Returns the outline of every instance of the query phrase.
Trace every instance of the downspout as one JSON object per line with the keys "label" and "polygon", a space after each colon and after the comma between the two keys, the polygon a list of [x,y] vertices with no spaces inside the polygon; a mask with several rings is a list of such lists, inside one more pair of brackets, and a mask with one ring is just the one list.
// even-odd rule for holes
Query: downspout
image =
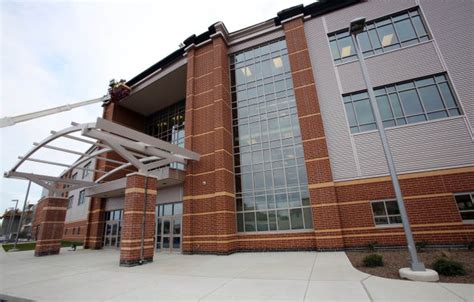
{"label": "downspout", "polygon": [[145,200],[144,200],[142,225],[141,234],[141,244],[140,257],[140,261],[139,263],[140,265],[144,263],[145,259],[144,258],[144,241],[145,231],[146,219],[147,199],[148,179],[148,175],[146,175],[145,178],[145,183],[144,196]]}

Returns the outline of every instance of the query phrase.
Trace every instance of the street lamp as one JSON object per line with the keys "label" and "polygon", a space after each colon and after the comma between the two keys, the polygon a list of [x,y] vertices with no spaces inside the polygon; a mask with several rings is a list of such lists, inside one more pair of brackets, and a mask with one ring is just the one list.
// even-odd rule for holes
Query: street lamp
{"label": "street lamp", "polygon": [[9,221],[7,234],[8,234],[7,242],[11,241],[10,240],[11,234],[11,229],[13,225],[14,218],[16,214],[16,211],[19,200],[17,199],[13,199],[12,202],[16,202],[15,209],[14,207],[13,214],[13,218],[11,214],[10,217],[10,221]]}
{"label": "street lamp", "polygon": [[358,35],[364,31],[365,25],[365,18],[360,17],[350,21],[349,34],[354,37],[354,42],[362,73],[367,89],[370,102],[380,137],[386,159],[400,214],[407,242],[411,260],[410,264],[411,270],[407,268],[400,269],[400,275],[409,279],[424,281],[437,281],[439,278],[436,272],[431,270],[427,270],[422,262],[420,262],[417,255],[416,248],[408,218],[403,199],[403,197],[398,180],[395,166],[388,141],[374,93],[369,77],[365,61],[361,51],[359,42]]}

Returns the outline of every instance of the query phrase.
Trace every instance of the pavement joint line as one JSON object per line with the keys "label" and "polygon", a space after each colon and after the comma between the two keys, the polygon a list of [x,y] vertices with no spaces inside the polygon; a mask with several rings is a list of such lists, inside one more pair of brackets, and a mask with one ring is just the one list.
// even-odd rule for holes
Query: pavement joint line
{"label": "pavement joint line", "polygon": [[307,296],[308,291],[312,276],[315,266],[318,255],[316,252],[315,254],[311,270],[307,283],[307,284],[303,298],[303,301],[305,301]]}
{"label": "pavement joint line", "polygon": [[374,276],[372,275],[370,275],[358,281],[361,283],[361,284],[368,297],[370,301],[374,301],[374,300],[364,282],[364,281]]}
{"label": "pavement joint line", "polygon": [[437,284],[449,292],[460,298],[463,301],[469,301],[467,300],[453,291],[448,288],[444,286],[442,285],[444,284],[438,283]]}

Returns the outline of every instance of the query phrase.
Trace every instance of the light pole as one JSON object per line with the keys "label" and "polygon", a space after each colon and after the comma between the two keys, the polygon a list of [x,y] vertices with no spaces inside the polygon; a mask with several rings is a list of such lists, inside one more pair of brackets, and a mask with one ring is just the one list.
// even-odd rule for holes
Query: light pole
{"label": "light pole", "polygon": [[11,234],[11,230],[16,212],[17,207],[19,199],[13,199],[12,202],[16,202],[15,208],[14,208],[13,212],[13,216],[14,217],[10,216],[10,221],[9,221],[7,234],[8,234],[7,242],[11,241],[10,240]]}
{"label": "light pole", "polygon": [[24,202],[23,209],[21,214],[20,219],[17,230],[16,237],[15,241],[14,246],[10,251],[15,252],[13,251],[18,251],[17,246],[18,241],[19,237],[20,230],[21,228],[21,224],[23,220],[24,215],[26,208],[27,200],[29,195],[31,184],[31,179],[28,183],[27,191],[26,194]]}
{"label": "light pole", "polygon": [[366,64],[359,45],[358,34],[364,31],[365,25],[365,18],[360,17],[353,20],[350,24],[350,33],[354,38],[354,42],[357,55],[360,65],[363,77],[366,85],[369,98],[385,155],[398,206],[407,242],[411,260],[410,266],[412,271],[418,272],[422,272],[426,271],[424,264],[420,262],[417,255],[416,248],[411,229],[398,179],[395,166],[380,114],[373,89],[370,81]]}

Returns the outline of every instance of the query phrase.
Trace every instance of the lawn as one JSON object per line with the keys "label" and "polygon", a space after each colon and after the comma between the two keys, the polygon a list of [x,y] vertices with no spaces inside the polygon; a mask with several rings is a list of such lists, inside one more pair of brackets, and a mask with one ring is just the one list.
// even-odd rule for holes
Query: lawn
{"label": "lawn", "polygon": [[[370,274],[382,277],[396,279],[400,279],[398,271],[400,268],[409,266],[409,256],[408,251],[404,250],[391,251],[383,250],[377,250],[373,252],[365,251],[351,251],[346,253],[352,264],[355,267],[359,270]],[[432,269],[432,265],[438,258],[444,258],[462,263],[467,275],[459,276],[444,276],[440,274],[440,282],[457,283],[474,283],[474,250],[458,249],[426,249],[423,251],[418,253],[419,258],[424,263],[426,267]],[[365,267],[362,262],[363,258],[366,256],[375,253],[383,256],[384,267]]]}
{"label": "lawn", "polygon": [[[35,242],[27,242],[25,243],[18,243],[17,245],[17,249],[19,249],[21,251],[35,250]],[[81,242],[65,241],[61,241],[61,246],[64,247],[70,247],[74,242],[76,245],[77,246],[81,246],[84,244]],[[13,248],[14,244],[8,243],[10,244],[3,244],[2,246],[4,250],[8,252],[9,250]]]}

